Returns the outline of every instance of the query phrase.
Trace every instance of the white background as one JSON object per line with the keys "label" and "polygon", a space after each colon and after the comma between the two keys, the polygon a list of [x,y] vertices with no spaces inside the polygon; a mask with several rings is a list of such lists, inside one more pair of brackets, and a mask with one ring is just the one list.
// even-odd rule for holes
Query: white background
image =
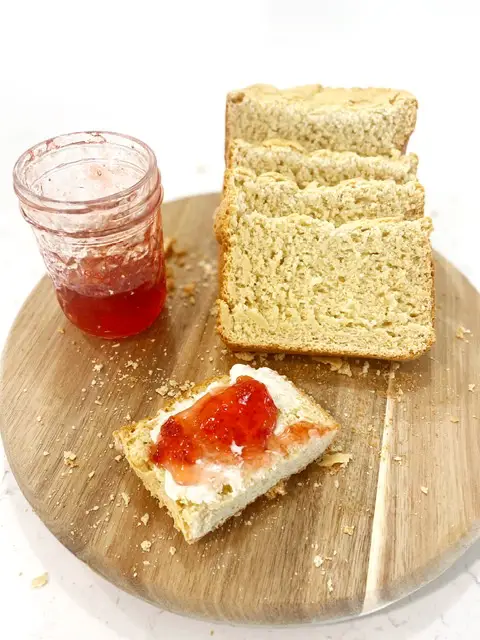
{"label": "white background", "polygon": [[[158,154],[167,200],[198,192],[218,190],[222,181],[224,103],[227,90],[258,82],[287,86],[317,82],[340,86],[389,86],[411,90],[421,102],[417,130],[409,147],[421,156],[420,178],[427,189],[427,205],[435,225],[434,244],[480,286],[478,239],[480,227],[479,183],[480,109],[478,86],[480,55],[476,2],[411,0],[366,2],[356,1],[179,1],[4,0],[0,4],[0,268],[1,285],[0,342],[4,341],[15,314],[44,269],[30,232],[19,214],[11,187],[11,168],[17,156],[31,144],[59,133],[85,129],[109,129],[136,135],[150,144]],[[426,589],[381,613],[354,621],[316,628],[279,630],[235,628],[183,619],[140,602],[100,579],[65,550],[37,519],[19,491],[6,463],[0,458],[0,636],[14,640],[154,639],[210,638],[211,629],[219,639],[310,638],[339,640],[472,639],[480,637],[480,545],[473,546],[451,570]],[[31,578],[48,570],[51,582],[41,590],[30,589]]]}

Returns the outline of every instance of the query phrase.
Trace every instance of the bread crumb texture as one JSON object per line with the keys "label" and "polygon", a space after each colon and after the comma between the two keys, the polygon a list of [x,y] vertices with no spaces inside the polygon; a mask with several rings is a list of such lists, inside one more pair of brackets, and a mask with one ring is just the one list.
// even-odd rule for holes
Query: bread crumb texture
{"label": "bread crumb texture", "polygon": [[388,359],[408,359],[421,354],[434,343],[432,254],[429,237],[432,228],[431,219],[406,220],[388,219],[354,221],[335,227],[332,223],[297,214],[273,218],[254,211],[243,215],[231,215],[224,219],[225,232],[220,234],[223,254],[223,267],[219,306],[219,330],[226,343],[235,348],[373,357]]}
{"label": "bread crumb texture", "polygon": [[418,164],[418,157],[414,154],[401,155],[397,150],[388,156],[363,156],[351,151],[338,152],[327,149],[320,149],[310,152],[306,151],[300,144],[279,139],[267,140],[261,143],[250,143],[244,140],[238,139],[232,141],[231,149],[226,161],[229,168],[242,167],[250,170],[257,176],[272,172],[277,172],[293,181],[300,187],[305,187],[310,183],[315,182],[320,185],[333,186],[342,181],[357,178],[376,180],[392,179],[399,184],[415,180]]}
{"label": "bread crumb texture", "polygon": [[329,221],[338,226],[349,221],[365,218],[397,217],[411,219],[421,217],[424,212],[424,190],[420,183],[414,180],[399,185],[393,179],[377,180],[370,180],[359,178],[343,181],[333,186],[322,186],[315,182],[309,183],[305,188],[301,188],[293,181],[278,173],[270,173],[257,176],[249,170],[240,167],[226,172],[224,188],[225,215],[232,214],[240,215],[254,211],[272,217],[288,216],[302,214]]}
{"label": "bread crumb texture", "polygon": [[308,151],[327,148],[336,151],[354,151],[364,156],[388,155],[394,150],[403,151],[416,124],[417,102],[413,95],[405,91],[385,88],[331,88],[316,84],[280,90],[270,85],[258,84],[230,93],[227,98],[226,130],[227,148],[231,139],[240,138],[248,142],[260,142],[277,138],[298,143]]}

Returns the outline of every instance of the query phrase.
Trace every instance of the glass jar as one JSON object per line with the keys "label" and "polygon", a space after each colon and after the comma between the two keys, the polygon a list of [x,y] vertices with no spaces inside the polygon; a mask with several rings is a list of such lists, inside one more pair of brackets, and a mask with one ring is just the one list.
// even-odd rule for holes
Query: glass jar
{"label": "glass jar", "polygon": [[19,200],[22,214],[32,226],[48,272],[53,282],[60,305],[71,322],[87,333],[111,339],[116,339],[134,335],[150,326],[163,308],[166,296],[166,284],[161,212],[163,189],[154,153],[146,144],[129,136],[106,132],[83,132],[59,136],[36,145],[21,156],[14,167],[14,188]]}

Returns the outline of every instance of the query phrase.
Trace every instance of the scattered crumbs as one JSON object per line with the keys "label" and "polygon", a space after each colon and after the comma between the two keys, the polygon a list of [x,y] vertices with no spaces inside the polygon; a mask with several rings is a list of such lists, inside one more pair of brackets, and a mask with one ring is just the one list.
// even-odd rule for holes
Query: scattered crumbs
{"label": "scattered crumbs", "polygon": [[367,376],[370,365],[369,361],[368,360],[364,362],[360,376]]}
{"label": "scattered crumbs", "polygon": [[131,413],[127,413],[125,416],[125,418],[127,421],[131,421],[132,419],[132,418],[130,414]]}
{"label": "scattered crumbs", "polygon": [[265,494],[266,497],[271,500],[277,498],[275,497],[286,495],[287,491],[286,488],[286,484],[284,480],[282,480],[276,485],[267,491]]}
{"label": "scattered crumbs", "polygon": [[349,526],[347,524],[343,529],[343,533],[349,535],[349,536],[353,536],[353,535],[355,527],[354,525]]}
{"label": "scattered crumbs", "polygon": [[61,334],[65,334],[65,329],[61,328],[59,328],[58,327],[57,332]]}
{"label": "scattered crumbs", "polygon": [[330,366],[330,370],[349,377],[352,377],[352,372],[348,361],[338,357],[313,357],[314,360]]}
{"label": "scattered crumbs", "polygon": [[37,422],[41,422],[42,418],[41,416],[37,416],[36,419]]}
{"label": "scattered crumbs", "polygon": [[103,433],[102,432],[98,432],[97,435],[98,438],[102,438],[103,437]]}
{"label": "scattered crumbs", "polygon": [[152,542],[148,540],[145,540],[141,542],[140,546],[143,552],[149,552],[152,546]]}
{"label": "scattered crumbs", "polygon": [[318,568],[322,565],[324,561],[322,557],[320,555],[316,555],[313,559],[313,563],[316,568]]}
{"label": "scattered crumbs", "polygon": [[174,546],[170,546],[169,551],[170,555],[174,556],[173,555],[176,553],[176,548]]}
{"label": "scattered crumbs", "polygon": [[44,450],[46,451],[43,451],[43,455],[46,456],[50,455],[48,451]]}
{"label": "scattered crumbs", "polygon": [[393,460],[397,462],[401,462],[402,461],[402,457],[400,456],[395,456],[394,455]]}
{"label": "scattered crumbs", "polygon": [[252,522],[253,521],[249,520],[244,523],[247,526],[252,526]]}
{"label": "scattered crumbs", "polygon": [[97,399],[94,402],[94,404],[101,406],[102,406],[102,402]]}
{"label": "scattered crumbs", "polygon": [[116,348],[120,346],[120,343],[116,343],[112,345],[112,348]]}
{"label": "scattered crumbs", "polygon": [[121,496],[124,502],[125,506],[128,506],[130,501],[130,498],[128,494],[124,492],[121,492]]}
{"label": "scattered crumbs", "polygon": [[450,416],[450,421],[453,423],[459,423],[459,418],[454,416]]}
{"label": "scattered crumbs", "polygon": [[321,460],[317,463],[320,467],[324,467],[328,468],[338,464],[345,466],[353,459],[353,455],[350,453],[335,452],[337,453],[326,453]]}
{"label": "scattered crumbs", "polygon": [[95,476],[95,471],[90,471],[92,472],[88,473],[88,477],[89,479],[93,478],[94,474]]}
{"label": "scattered crumbs", "polygon": [[113,449],[114,448],[114,444],[113,443],[109,443],[108,445],[109,449]]}
{"label": "scattered crumbs", "polygon": [[459,326],[456,331],[456,338],[466,341],[464,342],[468,342],[467,338],[466,340],[466,335],[471,335],[471,331],[462,326]]}
{"label": "scattered crumbs", "polygon": [[150,517],[148,513],[145,513],[140,519],[141,522],[146,526],[148,524],[149,518]]}
{"label": "scattered crumbs", "polygon": [[44,573],[32,579],[31,586],[33,588],[40,588],[44,586],[48,583],[49,579],[48,573]]}
{"label": "scattered crumbs", "polygon": [[429,490],[428,487],[425,486],[421,486],[420,488],[421,492],[425,494],[426,495],[428,495]]}
{"label": "scattered crumbs", "polygon": [[75,453],[72,451],[64,451],[64,464],[71,467],[75,467],[78,466],[76,462],[75,461],[77,457]]}
{"label": "scattered crumbs", "polygon": [[120,462],[121,458],[122,460],[122,455],[120,454],[116,456],[114,457],[116,458],[114,458],[116,462]]}
{"label": "scattered crumbs", "polygon": [[238,353],[234,353],[235,358],[243,361],[247,361],[248,362],[253,360],[255,356],[251,353],[241,352],[236,352]]}
{"label": "scattered crumbs", "polygon": [[285,358],[285,353],[278,353],[274,355],[274,360],[279,361],[283,361]]}
{"label": "scattered crumbs", "polygon": [[475,384],[469,384],[468,387],[468,391],[473,392],[476,386]]}
{"label": "scattered crumbs", "polygon": [[337,490],[339,487],[339,481],[336,479],[335,478],[334,485]]}
{"label": "scattered crumbs", "polygon": [[135,371],[138,367],[138,362],[135,362],[131,360],[129,360],[126,364],[125,366],[128,368],[130,367],[134,369]]}
{"label": "scattered crumbs", "polygon": [[155,389],[155,392],[160,395],[163,396],[165,396],[168,392],[168,387],[167,385],[163,385],[160,387]]}
{"label": "scattered crumbs", "polygon": [[327,581],[327,585],[328,593],[332,593],[334,589],[333,587],[333,583],[331,577],[329,577]]}
{"label": "scattered crumbs", "polygon": [[149,562],[151,561],[145,560],[143,562],[144,567],[145,566],[150,566],[151,563]]}
{"label": "scattered crumbs", "polygon": [[194,281],[183,286],[183,292],[187,295],[193,295],[195,292],[196,284]]}
{"label": "scattered crumbs", "polygon": [[91,386],[95,386],[97,384],[97,380],[94,378],[93,380],[92,378],[91,385]]}
{"label": "scattered crumbs", "polygon": [[104,365],[102,364],[95,364],[93,368],[94,371],[97,372],[101,372],[104,367]]}

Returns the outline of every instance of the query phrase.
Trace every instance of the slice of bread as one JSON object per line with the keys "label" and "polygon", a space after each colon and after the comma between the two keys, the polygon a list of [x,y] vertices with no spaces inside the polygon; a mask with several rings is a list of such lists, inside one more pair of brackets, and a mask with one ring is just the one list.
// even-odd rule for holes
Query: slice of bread
{"label": "slice of bread", "polygon": [[353,151],[366,156],[388,155],[394,150],[404,152],[416,124],[417,102],[413,95],[405,91],[382,88],[357,88],[345,89],[324,87],[320,85],[309,85],[281,91],[273,86],[260,84],[229,93],[227,97],[226,114],[226,157],[228,158],[230,145],[234,139],[240,138],[249,142],[261,142],[274,138],[297,142],[308,151],[327,149],[338,151]]}
{"label": "slice of bread", "polygon": [[411,359],[425,352],[435,341],[434,322],[432,255],[429,237],[433,225],[428,217],[415,220],[387,219],[359,220],[339,226],[304,215],[272,217],[252,212],[238,215],[223,216],[221,225],[217,225],[217,235],[221,244],[220,292],[218,330],[225,342],[233,349],[255,351],[284,352],[363,357],[398,360]]}
{"label": "slice of bread", "polygon": [[332,186],[344,180],[359,178],[378,180],[392,179],[399,183],[403,183],[415,180],[418,164],[418,157],[414,154],[401,155],[397,150],[389,156],[362,156],[354,152],[348,151],[341,152],[324,149],[308,152],[298,143],[275,139],[257,143],[250,143],[240,139],[235,139],[230,146],[227,162],[227,168],[243,167],[251,170],[257,175],[270,172],[277,172],[296,182],[298,186],[305,187],[308,183],[315,182],[320,185]]}
{"label": "slice of bread", "polygon": [[422,216],[424,212],[424,188],[415,180],[402,184],[398,184],[392,180],[367,180],[359,178],[343,181],[334,186],[319,186],[315,182],[302,189],[293,181],[278,173],[268,173],[257,176],[249,169],[237,168],[225,172],[224,187],[224,197],[216,215],[215,229],[224,229],[223,218],[255,211],[269,217],[291,216],[301,214],[324,220],[329,220],[336,226],[355,219],[366,218],[401,217],[407,219],[414,219]]}
{"label": "slice of bread", "polygon": [[[258,497],[264,494],[281,481],[302,470],[323,454],[332,441],[338,429],[338,425],[326,411],[284,377],[269,368],[254,369],[246,365],[238,364],[231,368],[230,375],[218,378],[192,390],[189,395],[177,400],[155,418],[125,427],[114,433],[115,441],[126,457],[131,467],[152,495],[157,498],[161,506],[165,506],[172,517],[176,528],[181,531],[188,543],[194,542],[219,526],[229,518],[243,509]],[[152,463],[149,456],[152,443],[160,437],[162,424],[171,416],[190,407],[211,388],[232,384],[239,376],[251,376],[265,384],[279,412],[275,433],[301,421],[317,425],[320,429],[311,431],[307,442],[290,443],[285,454],[273,453],[268,464],[253,469],[242,464],[222,468],[216,481],[210,479],[206,485],[181,485],[176,483],[169,471]]]}

